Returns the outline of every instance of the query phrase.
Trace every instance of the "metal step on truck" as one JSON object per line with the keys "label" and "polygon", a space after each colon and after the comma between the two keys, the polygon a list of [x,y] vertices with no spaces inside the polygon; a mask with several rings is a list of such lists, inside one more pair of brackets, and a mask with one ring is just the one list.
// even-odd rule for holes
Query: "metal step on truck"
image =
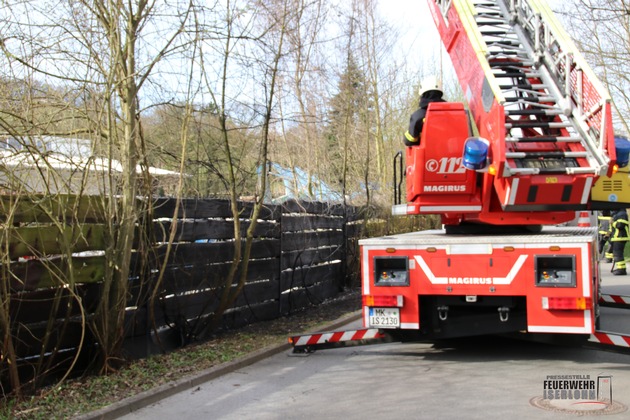
{"label": "metal step on truck", "polygon": [[389,341],[430,340],[490,334],[512,333],[573,335],[589,342],[628,348],[630,337],[602,331],[602,305],[624,305],[630,298],[602,293],[602,269],[598,248],[598,233],[595,227],[566,226],[576,217],[576,211],[624,208],[628,203],[590,197],[597,180],[612,176],[629,162],[630,142],[613,134],[610,97],[570,39],[544,0],[427,0],[433,19],[454,67],[467,103],[436,102],[429,104],[419,141],[394,157],[396,167],[393,215],[439,215],[444,228],[361,240],[363,329],[290,337],[296,353],[324,348]]}

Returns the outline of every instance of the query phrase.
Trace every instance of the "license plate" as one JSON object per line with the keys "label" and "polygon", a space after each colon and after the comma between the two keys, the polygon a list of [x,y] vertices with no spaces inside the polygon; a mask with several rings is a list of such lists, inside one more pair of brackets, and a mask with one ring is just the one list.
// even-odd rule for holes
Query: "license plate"
{"label": "license plate", "polygon": [[400,327],[400,313],[399,308],[369,308],[369,321],[370,327],[385,328],[396,328]]}

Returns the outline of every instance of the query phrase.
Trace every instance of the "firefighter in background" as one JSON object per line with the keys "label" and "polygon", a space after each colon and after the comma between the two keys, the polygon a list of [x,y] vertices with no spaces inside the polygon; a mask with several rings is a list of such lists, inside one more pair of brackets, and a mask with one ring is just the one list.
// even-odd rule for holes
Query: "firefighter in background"
{"label": "firefighter in background", "polygon": [[628,217],[626,209],[622,209],[615,212],[612,216],[611,224],[612,230],[610,239],[613,256],[613,264],[611,272],[615,275],[626,275],[626,264],[624,254],[624,250],[627,243],[630,238]]}
{"label": "firefighter in background", "polygon": [[403,141],[406,146],[420,145],[420,137],[428,106],[432,102],[446,102],[442,98],[443,94],[440,83],[435,76],[431,76],[422,81],[419,91],[420,96],[419,107],[410,117],[410,122],[408,131],[405,132]]}
{"label": "firefighter in background", "polygon": [[611,224],[612,217],[610,211],[611,210],[604,210],[598,214],[598,234],[599,244],[598,242],[599,253],[605,260],[607,262],[612,262],[612,252],[610,244]]}

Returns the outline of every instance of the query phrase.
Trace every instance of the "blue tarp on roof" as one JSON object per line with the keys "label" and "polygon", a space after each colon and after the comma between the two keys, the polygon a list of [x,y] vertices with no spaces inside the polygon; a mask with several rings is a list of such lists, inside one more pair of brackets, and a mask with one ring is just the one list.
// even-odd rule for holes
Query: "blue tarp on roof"
{"label": "blue tarp on roof", "polygon": [[309,175],[303,170],[299,168],[286,168],[276,163],[269,162],[267,165],[268,171],[268,183],[274,182],[280,180],[284,186],[284,194],[277,197],[272,197],[269,185],[266,193],[267,201],[276,202],[280,202],[292,199],[325,202],[343,202],[343,195],[333,189],[314,175],[310,175],[310,190],[309,187]]}

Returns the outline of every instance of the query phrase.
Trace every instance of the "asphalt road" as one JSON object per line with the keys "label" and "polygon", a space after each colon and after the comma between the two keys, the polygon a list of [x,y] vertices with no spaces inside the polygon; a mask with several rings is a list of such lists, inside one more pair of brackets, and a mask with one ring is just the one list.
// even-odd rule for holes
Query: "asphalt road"
{"label": "asphalt road", "polygon": [[630,401],[630,356],[599,351],[519,341],[495,337],[484,337],[471,340],[461,340],[443,347],[429,344],[393,344],[321,351],[306,357],[290,357],[282,353],[199,386],[123,417],[127,419],[182,419],[197,418],[220,419],[305,419],[330,417],[352,419],[389,418],[466,419],[511,418],[556,418],[558,413],[534,407],[529,400],[543,395],[544,380],[557,375],[587,375],[593,379],[603,375],[612,375],[613,399],[628,406]]}
{"label": "asphalt road", "polygon": [[[476,419],[503,418],[518,419],[574,417],[589,411],[607,412],[614,418],[629,418],[630,394],[630,355],[583,348],[569,344],[550,344],[503,337],[479,337],[435,343],[395,343],[373,346],[318,351],[306,357],[289,357],[286,351],[205,383],[122,417],[126,419],[306,419],[331,417],[349,419],[405,418],[420,419]],[[580,380],[587,387],[595,383],[601,386],[602,395],[612,392],[614,404],[585,403],[570,399],[542,399],[546,381],[568,378]],[[630,276],[612,277],[607,274],[608,266],[602,265],[604,292],[630,294]],[[630,330],[630,318],[622,311],[604,308],[602,328]],[[347,328],[360,327],[358,321]]]}

